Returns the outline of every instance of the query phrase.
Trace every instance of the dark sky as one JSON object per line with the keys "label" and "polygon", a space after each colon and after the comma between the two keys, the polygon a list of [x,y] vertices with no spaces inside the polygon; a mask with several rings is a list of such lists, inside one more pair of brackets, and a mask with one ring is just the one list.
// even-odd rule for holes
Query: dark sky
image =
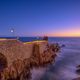
{"label": "dark sky", "polygon": [[52,36],[80,36],[80,0],[0,0],[0,36],[11,36],[10,28],[14,28],[15,32],[16,35],[23,36],[41,36],[45,35]]}

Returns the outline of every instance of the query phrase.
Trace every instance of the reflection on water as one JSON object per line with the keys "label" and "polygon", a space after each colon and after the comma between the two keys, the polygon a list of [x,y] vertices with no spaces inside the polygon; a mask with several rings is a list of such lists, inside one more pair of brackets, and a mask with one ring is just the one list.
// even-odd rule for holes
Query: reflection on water
{"label": "reflection on water", "polygon": [[60,53],[58,55],[56,59],[56,60],[55,64],[51,65],[46,69],[41,69],[33,70],[32,75],[34,75],[34,77],[32,77],[32,80],[71,80],[75,78],[80,76],[80,75],[76,74],[76,66],[80,64],[80,37],[79,39],[77,38],[70,39],[72,38],[68,39],[70,38],[66,39],[60,39],[56,41],[56,38],[55,41],[53,40],[55,39],[51,39],[49,40],[53,42],[58,42],[60,44],[65,44],[66,46],[66,47],[62,49]]}

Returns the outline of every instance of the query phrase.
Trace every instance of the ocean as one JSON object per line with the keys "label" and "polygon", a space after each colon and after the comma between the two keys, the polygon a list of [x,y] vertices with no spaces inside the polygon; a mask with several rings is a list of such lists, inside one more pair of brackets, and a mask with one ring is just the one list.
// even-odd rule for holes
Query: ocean
{"label": "ocean", "polygon": [[[32,80],[71,80],[80,76],[80,75],[76,73],[76,66],[80,64],[80,38],[76,38],[72,37],[74,38],[66,37],[49,37],[49,43],[59,43],[59,45],[63,45],[64,43],[65,47],[62,47],[60,51],[57,56],[54,64],[50,65],[49,66],[45,68],[33,69],[32,72]],[[23,42],[38,40],[42,39],[41,38],[33,37],[19,37],[19,40]],[[12,38],[10,37],[5,37],[8,38]]]}
{"label": "ocean", "polygon": [[48,67],[47,68],[35,69],[31,72],[33,72],[33,76],[32,80],[71,80],[75,78],[80,77],[80,75],[76,73],[76,66],[80,64],[80,38],[57,38],[59,37],[51,38],[53,37],[49,38],[49,42],[52,43],[60,43],[58,44],[63,45],[64,43],[65,47],[61,48],[61,49],[56,58],[55,64],[51,65]]}

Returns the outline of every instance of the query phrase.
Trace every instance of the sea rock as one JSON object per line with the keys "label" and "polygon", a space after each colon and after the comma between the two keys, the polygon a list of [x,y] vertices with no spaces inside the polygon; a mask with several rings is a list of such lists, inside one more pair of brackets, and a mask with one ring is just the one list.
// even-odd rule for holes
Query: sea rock
{"label": "sea rock", "polygon": [[65,47],[67,45],[63,44],[62,43],[61,47]]}
{"label": "sea rock", "polygon": [[80,74],[80,69],[77,69],[76,72],[78,74]]}
{"label": "sea rock", "polygon": [[77,70],[76,69],[76,73],[80,75],[80,65],[76,66]]}
{"label": "sea rock", "polygon": [[58,52],[60,49],[60,47],[58,43],[54,44],[51,44],[50,46],[50,50],[51,48],[53,52]]}
{"label": "sea rock", "polygon": [[80,80],[80,77],[76,78],[71,80]]}
{"label": "sea rock", "polygon": [[78,68],[80,68],[80,65],[77,65],[79,66],[75,66]]}

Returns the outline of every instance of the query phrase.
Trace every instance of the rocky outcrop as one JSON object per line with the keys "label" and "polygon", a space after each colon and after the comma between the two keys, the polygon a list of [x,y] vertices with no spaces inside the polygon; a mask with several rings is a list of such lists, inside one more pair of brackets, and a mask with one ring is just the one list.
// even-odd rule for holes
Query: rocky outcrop
{"label": "rocky outcrop", "polygon": [[76,73],[80,75],[80,65],[76,66],[77,70],[76,68]]}
{"label": "rocky outcrop", "polygon": [[80,80],[80,77],[76,78],[71,80]]}
{"label": "rocky outcrop", "polygon": [[[76,66],[76,73],[80,76],[80,64]],[[73,79],[71,80],[80,80],[80,77],[78,77]]]}
{"label": "rocky outcrop", "polygon": [[23,43],[17,40],[3,40],[5,41],[0,41],[0,50],[2,57],[0,59],[1,63],[0,64],[3,68],[2,69],[0,72],[0,80],[29,80],[31,78],[31,74],[30,70],[33,68],[36,68],[45,66],[49,64],[50,64],[55,61],[55,58],[57,54],[56,54],[60,49],[59,45],[57,44],[51,44],[51,45],[47,42],[49,41],[42,40],[44,41],[36,41]]}

